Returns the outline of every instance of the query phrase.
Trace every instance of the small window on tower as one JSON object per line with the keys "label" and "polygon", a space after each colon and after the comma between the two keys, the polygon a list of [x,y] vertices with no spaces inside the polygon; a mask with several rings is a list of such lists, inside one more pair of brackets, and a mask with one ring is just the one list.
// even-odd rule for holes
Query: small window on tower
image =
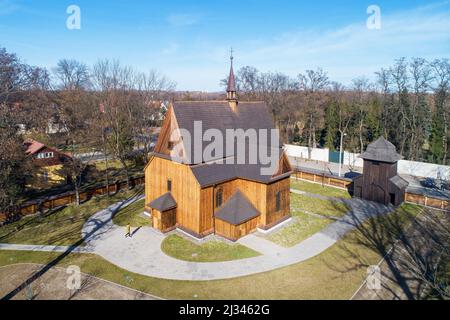
{"label": "small window on tower", "polygon": [[217,208],[221,206],[222,206],[223,200],[223,193],[222,189],[219,189],[216,193],[216,208]]}
{"label": "small window on tower", "polygon": [[171,192],[172,190],[172,182],[169,178],[167,181],[167,188],[168,192]]}
{"label": "small window on tower", "polygon": [[277,212],[281,210],[281,192],[277,192],[276,197],[276,212]]}
{"label": "small window on tower", "polygon": [[174,143],[171,141],[169,141],[168,144],[168,148],[169,150],[173,150],[174,146]]}

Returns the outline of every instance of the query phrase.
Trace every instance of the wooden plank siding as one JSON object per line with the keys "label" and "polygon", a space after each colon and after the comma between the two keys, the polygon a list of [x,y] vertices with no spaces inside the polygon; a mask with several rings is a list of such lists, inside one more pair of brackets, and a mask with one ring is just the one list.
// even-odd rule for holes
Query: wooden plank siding
{"label": "wooden plank siding", "polygon": [[171,193],[177,203],[176,217],[177,223],[184,228],[197,234],[201,234],[200,223],[200,186],[188,166],[157,157],[153,157],[146,168],[145,180],[145,202],[147,211],[151,209],[147,204],[168,192],[167,185],[168,178],[172,181],[172,188]]}
{"label": "wooden plank siding", "polygon": [[201,189],[200,194],[200,231],[199,233],[204,236],[210,234],[214,232],[214,224],[213,209],[215,213],[214,207],[215,203],[215,187],[208,187]]}
{"label": "wooden plank siding", "polygon": [[349,190],[352,184],[352,181],[349,179],[340,179],[336,177],[330,177],[324,174],[321,174],[321,175],[308,172],[301,170],[295,170],[295,174],[292,178],[296,177],[295,178],[322,184],[332,186],[337,188]]}
{"label": "wooden plank siding", "polygon": [[215,230],[217,234],[225,238],[230,240],[235,241],[244,236],[256,230],[258,226],[259,222],[259,217],[257,217],[241,224],[242,225],[235,226],[229,223],[216,218],[215,221]]}
{"label": "wooden plank siding", "polygon": [[[187,160],[186,158],[187,154],[180,133],[177,129],[179,128],[178,123],[173,110],[173,106],[170,106],[165,116],[165,117],[154,152],[165,155],[182,160]],[[169,147],[169,143],[171,143],[173,147]]]}
{"label": "wooden plank siding", "polygon": [[[286,218],[290,213],[290,179],[287,178],[268,185],[252,181],[241,179],[237,179],[219,184],[214,187],[208,187],[201,190],[200,220],[202,228],[200,234],[206,234],[211,233],[215,228],[217,233],[217,225],[213,226],[217,219],[213,220],[212,212],[214,207],[214,214],[219,208],[215,203],[217,191],[222,190],[222,204],[226,203],[238,188],[250,201],[261,214],[260,216],[256,218],[257,226],[263,228],[267,228]],[[276,193],[281,190],[281,210],[276,213]]]}
{"label": "wooden plank siding", "polygon": [[[267,185],[266,200],[266,212],[262,215],[261,220],[261,227],[265,229],[271,227],[278,222],[285,219],[286,217],[290,216],[290,178],[287,178],[272,184]],[[277,192],[280,192],[280,198],[281,210],[276,211],[276,196]]]}
{"label": "wooden plank siding", "polygon": [[428,197],[429,196],[419,194],[411,193],[406,192],[405,197],[405,201],[411,203],[420,205],[434,208],[443,210],[448,211],[450,210],[450,200],[447,200],[438,198]]}
{"label": "wooden plank siding", "polygon": [[165,233],[175,229],[176,225],[176,208],[163,212],[161,212],[157,210],[153,210],[152,213],[152,224],[153,228],[155,228]]}

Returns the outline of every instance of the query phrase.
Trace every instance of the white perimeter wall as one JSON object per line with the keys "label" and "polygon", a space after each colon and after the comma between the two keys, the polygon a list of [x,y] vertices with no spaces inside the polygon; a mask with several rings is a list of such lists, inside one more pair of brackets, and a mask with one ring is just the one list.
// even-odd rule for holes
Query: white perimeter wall
{"label": "white perimeter wall", "polygon": [[411,161],[403,160],[398,161],[398,174],[405,174],[415,176],[424,177],[428,177],[436,179],[450,180],[450,167],[448,166],[427,163]]}
{"label": "white perimeter wall", "polygon": [[[398,163],[398,173],[408,175],[422,177],[428,177],[436,179],[450,180],[450,166],[404,160],[400,160]],[[308,159],[308,148],[303,146],[285,145],[285,149],[288,156]],[[359,154],[347,152],[344,151],[343,164],[352,167],[363,167],[363,159],[359,158]],[[329,149],[325,148],[324,149],[314,148],[311,151],[311,160],[315,160],[325,162],[329,162]]]}
{"label": "white perimeter wall", "polygon": [[[303,146],[287,145],[285,145],[285,149],[287,153],[288,156],[301,158],[308,159],[308,148]],[[322,149],[317,148],[313,148],[312,150],[311,148],[311,160],[316,160],[326,162],[330,161],[329,160],[329,149],[326,148]]]}

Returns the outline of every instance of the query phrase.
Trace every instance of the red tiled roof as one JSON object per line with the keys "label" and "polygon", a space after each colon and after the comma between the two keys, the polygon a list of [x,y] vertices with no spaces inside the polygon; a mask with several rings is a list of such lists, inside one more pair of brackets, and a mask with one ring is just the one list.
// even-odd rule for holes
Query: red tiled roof
{"label": "red tiled roof", "polygon": [[39,142],[32,139],[26,139],[25,142],[24,142],[27,147],[26,153],[30,155],[37,153],[40,150],[45,146],[44,144]]}
{"label": "red tiled roof", "polygon": [[70,158],[72,158],[72,154],[69,152],[63,152],[57,149],[49,147],[42,143],[34,140],[30,138],[29,138],[24,141],[25,146],[27,146],[26,154],[28,155],[32,155],[38,153],[42,148],[46,147],[49,149],[62,155],[64,155]]}

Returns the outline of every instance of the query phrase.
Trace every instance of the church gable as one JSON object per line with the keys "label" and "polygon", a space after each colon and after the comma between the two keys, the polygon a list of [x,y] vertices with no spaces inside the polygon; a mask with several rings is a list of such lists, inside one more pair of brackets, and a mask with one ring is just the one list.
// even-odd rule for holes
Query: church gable
{"label": "church gable", "polygon": [[159,154],[168,156],[175,160],[179,160],[179,162],[184,162],[186,156],[186,152],[180,135],[178,130],[179,126],[175,114],[173,110],[173,106],[170,106],[166,114],[156,146],[154,152]]}

